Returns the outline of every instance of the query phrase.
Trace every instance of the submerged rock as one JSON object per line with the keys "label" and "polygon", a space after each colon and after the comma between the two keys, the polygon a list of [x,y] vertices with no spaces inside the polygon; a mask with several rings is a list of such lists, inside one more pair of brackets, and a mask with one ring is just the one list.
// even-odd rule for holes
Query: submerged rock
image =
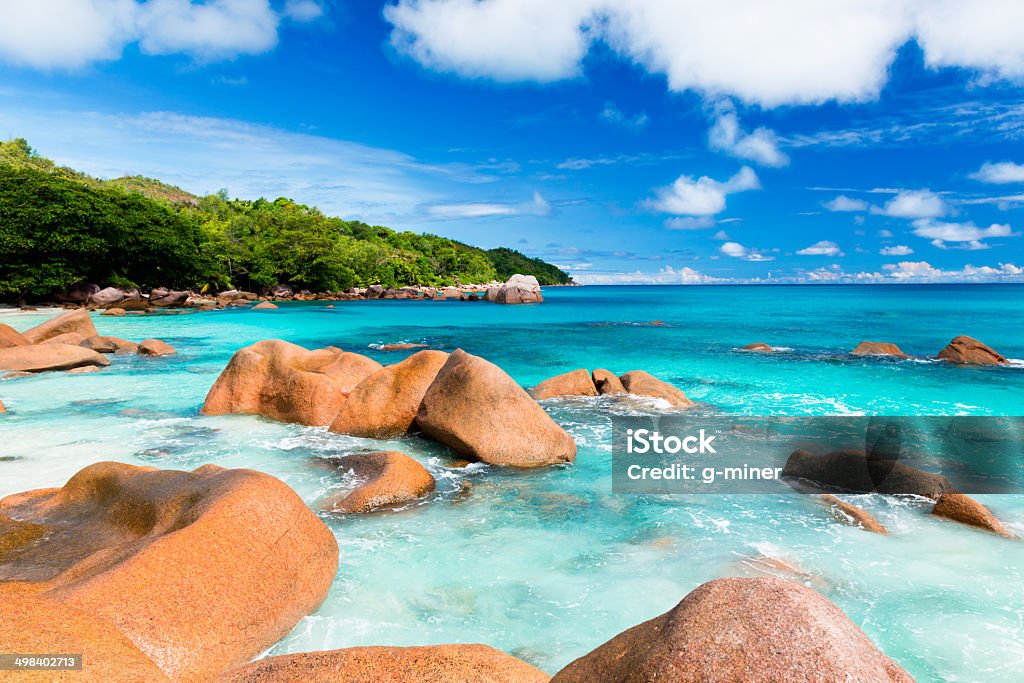
{"label": "submerged rock", "polygon": [[596,389],[600,395],[612,395],[625,394],[626,390],[619,378],[608,370],[604,369],[595,369],[592,375],[592,379]]}
{"label": "submerged rock", "polygon": [[420,404],[426,391],[448,359],[448,354],[440,351],[427,350],[416,353],[399,363],[379,369],[362,380],[351,392],[342,405],[331,426],[331,431],[356,436],[375,438],[384,438],[398,436],[412,430]]}
{"label": "submerged rock", "polygon": [[563,668],[553,679],[553,683],[652,683],[659,681],[694,683],[743,681],[747,683],[775,683],[781,681],[856,681],[860,683],[914,683],[911,676],[883,653],[838,607],[814,590],[792,580],[772,578],[724,578],[705,583],[686,596],[676,607],[659,617],[633,627]]}
{"label": "submerged rock", "polygon": [[774,351],[773,347],[766,343],[760,342],[756,342],[742,346],[740,350],[763,353],[769,353]]}
{"label": "submerged rock", "polygon": [[347,513],[366,513],[382,508],[395,507],[421,498],[435,488],[435,479],[419,462],[407,455],[396,451],[384,451],[353,455],[332,460],[340,469],[353,471],[357,477],[366,478],[365,482],[351,492],[330,498],[323,505],[325,510]]}
{"label": "submerged rock", "polygon": [[10,348],[18,346],[26,346],[32,343],[21,334],[8,325],[0,323],[0,349],[6,348]]}
{"label": "submerged rock", "polygon": [[392,343],[390,344],[385,344],[379,347],[379,350],[384,351],[395,351],[408,350],[418,348],[427,348],[428,344],[412,343]]}
{"label": "submerged rock", "polygon": [[460,350],[452,353],[424,395],[416,418],[417,424],[426,435],[448,446],[460,454],[492,464],[531,467],[572,462],[576,454],[576,445],[570,436],[510,377],[496,365]]}
{"label": "submerged rock", "polygon": [[338,650],[284,655],[261,659],[231,673],[221,679],[222,683],[339,683],[382,683],[389,681],[408,683],[444,683],[453,682],[496,683],[545,683],[550,680],[544,672],[521,660],[488,646],[477,644],[455,644],[412,647],[356,647]]}
{"label": "submerged rock", "polygon": [[949,362],[961,364],[996,365],[1008,365],[1007,359],[993,349],[979,341],[970,337],[961,335],[956,337],[944,348],[938,353],[938,358]]}
{"label": "submerged rock", "polygon": [[285,635],[324,600],[335,576],[339,551],[333,535],[293,491],[277,479],[249,469],[227,470],[208,464],[190,473],[106,462],[84,468],[63,487],[16,494],[0,499],[0,592],[4,597],[0,639],[6,648],[29,652],[85,652],[86,661],[81,680],[211,680],[226,670],[241,666]]}
{"label": "submerged rock", "polygon": [[619,378],[626,392],[633,395],[651,397],[667,401],[673,408],[687,408],[695,405],[681,390],[665,382],[642,370],[634,370],[623,375]]}
{"label": "submerged rock", "polygon": [[899,358],[908,358],[909,356],[900,349],[896,344],[887,342],[879,342],[863,341],[850,353],[855,356],[891,356]]}
{"label": "submerged rock", "polygon": [[84,338],[94,336],[98,333],[86,309],[77,309],[59,315],[36,326],[23,333],[24,338],[34,345],[63,334],[70,333],[80,333]]}
{"label": "submerged rock", "polygon": [[6,413],[6,408],[2,401],[0,401],[0,414]]}
{"label": "submerged rock", "polygon": [[278,306],[274,304],[269,301],[264,301],[253,306],[251,310],[275,310],[279,308]]}
{"label": "submerged rock", "polygon": [[598,392],[590,373],[585,369],[578,369],[548,379],[535,386],[529,392],[537,401],[562,396],[597,396]]}
{"label": "submerged rock", "polygon": [[136,353],[140,345],[114,336],[95,336],[88,338],[81,342],[82,347],[91,349],[100,353],[113,354],[119,354]]}
{"label": "submerged rock", "polygon": [[124,317],[126,314],[126,309],[118,307],[114,307],[112,308],[108,308],[101,313],[101,316]]}
{"label": "submerged rock", "polygon": [[0,370],[6,370],[28,372],[41,372],[67,370],[84,366],[108,366],[110,361],[97,352],[76,345],[58,344],[54,343],[31,346],[23,346],[0,349]]}
{"label": "submerged rock", "polygon": [[955,493],[945,493],[939,498],[930,514],[950,519],[971,526],[989,531],[1007,537],[1013,536],[994,515],[983,505],[967,495]]}
{"label": "submerged rock", "polygon": [[237,351],[209,391],[201,412],[207,415],[219,415],[235,413],[262,415],[272,419],[314,426],[328,426],[333,422],[348,394],[364,379],[383,366],[368,358],[332,347],[312,351],[281,340],[265,340]]}
{"label": "submerged rock", "polygon": [[882,534],[888,534],[887,529],[872,515],[864,509],[843,501],[831,494],[821,495],[821,501],[826,504],[836,519],[844,523],[860,527],[867,531]]}
{"label": "submerged rock", "polygon": [[161,340],[155,339],[147,339],[138,344],[138,355],[155,357],[173,355],[177,353],[175,349]]}
{"label": "submerged rock", "polygon": [[[538,280],[533,276],[515,274],[505,283],[497,288],[488,289],[485,299],[499,304],[522,304],[543,302],[543,298]],[[492,289],[497,290],[491,295]]]}

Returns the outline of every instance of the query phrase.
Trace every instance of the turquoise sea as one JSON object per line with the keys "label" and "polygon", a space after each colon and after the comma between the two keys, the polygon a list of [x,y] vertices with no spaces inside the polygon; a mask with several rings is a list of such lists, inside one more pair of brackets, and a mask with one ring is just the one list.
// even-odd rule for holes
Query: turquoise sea
{"label": "turquoise sea", "polygon": [[[838,524],[810,496],[623,496],[611,492],[610,414],[656,408],[616,405],[606,399],[565,399],[544,404],[580,445],[575,466],[515,473],[479,465],[457,470],[444,449],[416,436],[384,443],[246,416],[204,417],[197,414],[207,391],[236,349],[264,338],[281,338],[309,347],[334,345],[390,363],[407,356],[373,349],[388,342],[419,342],[444,350],[464,349],[499,364],[525,387],[572,368],[644,369],[680,387],[706,411],[754,415],[897,414],[1023,415],[1024,361],[1002,368],[955,367],[928,360],[957,334],[973,335],[1013,359],[1024,359],[1024,285],[905,285],[901,286],[742,286],[546,288],[542,306],[501,306],[484,303],[388,301],[283,304],[279,311],[230,310],[163,316],[95,317],[99,331],[137,341],[157,336],[180,350],[166,359],[113,356],[111,367],[91,375],[57,373],[0,381],[0,397],[10,412],[0,420],[0,494],[59,485],[88,463],[103,459],[189,470],[205,463],[262,470],[285,480],[313,507],[331,491],[351,484],[319,462],[325,457],[370,449],[399,449],[421,460],[439,481],[431,499],[401,512],[349,517],[320,513],[336,534],[342,552],[339,573],[327,602],[271,650],[271,654],[353,646],[482,642],[498,647],[552,672],[624,629],[667,610],[700,583],[721,576],[785,576],[806,582],[838,604],[886,652],[921,681],[1024,681],[1024,545],[929,516],[925,501],[869,495],[848,498],[874,513],[892,532],[884,537]],[[893,341],[918,358],[902,362],[853,358],[847,353],[861,340]],[[1016,533],[1024,537],[1024,500],[1014,496],[978,496]],[[55,312],[0,311],[0,321],[25,330]],[[771,355],[739,353],[736,348],[759,340],[783,350]]]}

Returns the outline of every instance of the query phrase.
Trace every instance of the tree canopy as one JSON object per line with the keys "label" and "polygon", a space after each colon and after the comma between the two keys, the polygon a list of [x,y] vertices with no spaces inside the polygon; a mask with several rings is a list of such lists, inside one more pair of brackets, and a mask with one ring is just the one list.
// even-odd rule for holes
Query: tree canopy
{"label": "tree canopy", "polygon": [[82,282],[139,287],[228,288],[257,289],[282,283],[314,291],[336,291],[369,284],[442,286],[503,280],[515,273],[535,275],[542,284],[565,284],[572,280],[555,266],[504,247],[488,251],[434,235],[410,232],[327,216],[317,209],[285,198],[248,200],[230,199],[225,191],[202,198],[157,180],[136,176],[104,181],[56,164],[36,154],[24,139],[0,142],[0,297],[42,296]]}

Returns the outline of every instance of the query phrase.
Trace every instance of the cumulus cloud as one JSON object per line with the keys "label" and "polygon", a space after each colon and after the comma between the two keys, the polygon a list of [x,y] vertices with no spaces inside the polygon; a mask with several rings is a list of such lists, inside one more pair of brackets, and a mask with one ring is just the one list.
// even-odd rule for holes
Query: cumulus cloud
{"label": "cumulus cloud", "polygon": [[694,90],[711,97],[730,96],[762,106],[874,100],[888,78],[888,70],[900,46],[916,37],[923,50],[926,63],[933,67],[966,67],[991,78],[1015,79],[1024,76],[1024,43],[1019,38],[1019,26],[1024,25],[1024,4],[1013,0],[980,0],[968,4],[957,0],[865,0],[845,3],[808,0],[768,3],[757,0],[633,0],[627,3],[614,0],[399,0],[385,8],[385,16],[393,25],[391,44],[427,67],[473,77],[509,80],[551,81],[580,75],[584,56],[597,41],[653,73],[664,75],[673,91]]}
{"label": "cumulus cloud", "polygon": [[770,167],[781,167],[789,164],[789,158],[781,151],[775,132],[767,128],[760,127],[749,133],[742,130],[737,114],[729,104],[720,105],[709,133],[708,142],[711,149],[721,151],[735,157]]}
{"label": "cumulus cloud", "polygon": [[983,249],[989,247],[980,240],[996,237],[1008,237],[1020,235],[1013,232],[1010,225],[993,223],[988,228],[980,228],[972,222],[958,223],[937,221],[926,219],[920,219],[913,222],[914,227],[913,232],[917,236],[931,239],[934,246],[944,247],[946,242],[961,243],[966,243],[968,249]]}
{"label": "cumulus cloud", "polygon": [[868,205],[867,201],[851,198],[845,195],[839,195],[833,199],[823,203],[822,206],[829,211],[834,212],[856,212],[868,210]]}
{"label": "cumulus cloud", "polygon": [[748,248],[741,244],[733,241],[729,241],[723,243],[718,250],[723,254],[730,257],[750,261],[773,261],[775,257],[769,256],[758,250]]}
{"label": "cumulus cloud", "polygon": [[838,245],[833,241],[821,240],[803,249],[798,250],[796,253],[800,255],[821,255],[830,256],[843,255]]}
{"label": "cumulus cloud", "polygon": [[729,241],[732,239],[729,235],[725,230],[720,230],[711,238],[717,241]]}
{"label": "cumulus cloud", "polygon": [[705,176],[695,179],[691,176],[680,176],[671,186],[655,189],[655,197],[644,202],[648,208],[664,213],[689,216],[711,216],[725,209],[727,195],[745,191],[760,189],[760,182],[754,170],[745,166],[728,180],[721,182]]}
{"label": "cumulus cloud", "polygon": [[914,250],[908,246],[902,245],[896,245],[884,247],[878,252],[884,256],[906,256],[914,253]]}
{"label": "cumulus cloud", "polygon": [[676,269],[670,266],[666,266],[653,273],[642,272],[588,273],[574,274],[574,279],[582,284],[599,285],[652,285],[681,284],[685,285],[702,284],[707,284],[727,281],[723,279],[711,276],[689,267],[684,267]]}
{"label": "cumulus cloud", "polygon": [[1024,165],[1006,161],[996,163],[988,162],[983,164],[980,169],[971,175],[972,178],[981,182],[996,184],[1024,183]]}
{"label": "cumulus cloud", "polygon": [[323,8],[313,0],[288,0],[280,14],[267,0],[211,0],[201,3],[183,0],[32,0],[28,2],[9,1],[0,3],[0,60],[40,69],[76,69],[98,61],[118,59],[126,45],[137,42],[142,53],[157,55],[185,54],[201,61],[228,59],[245,54],[259,54],[277,45],[279,25],[283,17],[295,21],[310,21],[320,16]]}
{"label": "cumulus cloud", "polygon": [[945,215],[949,209],[942,197],[928,190],[901,190],[890,200],[880,207],[874,205],[871,209],[872,213],[899,218],[915,219],[936,218]]}
{"label": "cumulus cloud", "polygon": [[649,118],[645,112],[640,113],[632,116],[628,115],[612,102],[607,102],[599,115],[600,119],[608,123],[633,130],[639,130],[645,127],[649,122]]}

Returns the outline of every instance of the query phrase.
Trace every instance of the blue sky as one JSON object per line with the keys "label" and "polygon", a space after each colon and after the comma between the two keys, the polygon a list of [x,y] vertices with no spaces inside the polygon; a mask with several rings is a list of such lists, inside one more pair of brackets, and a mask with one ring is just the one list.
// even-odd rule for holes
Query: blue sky
{"label": "blue sky", "polygon": [[1007,0],[868,0],[858,3],[732,0],[715,3],[668,0],[390,0],[287,0],[35,0],[31,3],[0,2],[0,137],[26,137],[44,156],[104,177],[142,173],[202,194],[224,188],[238,197],[289,196],[345,217],[452,237],[485,247],[508,245],[559,264],[584,283],[1024,281],[1024,118],[1024,3]]}

